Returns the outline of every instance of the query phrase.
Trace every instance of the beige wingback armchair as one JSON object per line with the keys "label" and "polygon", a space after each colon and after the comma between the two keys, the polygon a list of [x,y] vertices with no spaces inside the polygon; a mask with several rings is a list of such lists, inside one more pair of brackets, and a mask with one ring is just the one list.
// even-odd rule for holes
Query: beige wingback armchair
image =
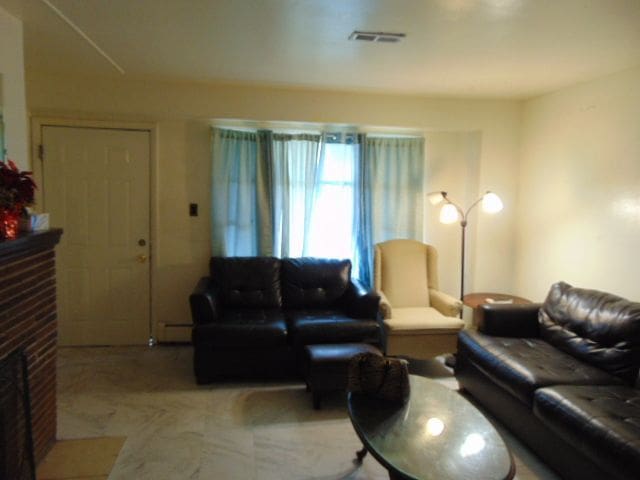
{"label": "beige wingback armchair", "polygon": [[457,334],[465,325],[458,317],[462,307],[461,301],[438,290],[437,252],[434,247],[417,241],[401,239],[383,242],[375,245],[374,267],[374,287],[381,297],[381,309],[383,313],[388,355],[399,355],[422,359],[427,359],[445,353],[452,353],[456,351]]}

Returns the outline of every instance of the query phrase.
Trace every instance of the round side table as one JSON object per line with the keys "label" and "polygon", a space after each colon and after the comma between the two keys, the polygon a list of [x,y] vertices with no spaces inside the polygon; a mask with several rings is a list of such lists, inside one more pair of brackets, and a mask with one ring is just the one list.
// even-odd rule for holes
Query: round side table
{"label": "round side table", "polygon": [[507,294],[484,292],[477,293],[470,293],[463,296],[463,304],[473,309],[473,318],[472,323],[474,327],[477,326],[479,311],[479,307],[484,304],[489,304],[493,302],[487,300],[490,299],[494,300],[496,304],[502,304],[506,303],[513,304],[528,304],[533,302],[525,298]]}

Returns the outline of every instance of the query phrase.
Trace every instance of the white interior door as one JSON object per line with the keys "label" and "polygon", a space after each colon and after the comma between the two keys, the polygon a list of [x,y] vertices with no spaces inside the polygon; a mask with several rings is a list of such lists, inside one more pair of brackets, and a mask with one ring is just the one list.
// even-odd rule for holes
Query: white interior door
{"label": "white interior door", "polygon": [[150,337],[149,216],[149,187],[150,135],[149,131],[55,126],[42,126],[43,162],[43,191],[44,211],[49,212],[51,226],[64,228],[64,233],[57,251],[59,338],[60,345],[128,345],[145,344]]}

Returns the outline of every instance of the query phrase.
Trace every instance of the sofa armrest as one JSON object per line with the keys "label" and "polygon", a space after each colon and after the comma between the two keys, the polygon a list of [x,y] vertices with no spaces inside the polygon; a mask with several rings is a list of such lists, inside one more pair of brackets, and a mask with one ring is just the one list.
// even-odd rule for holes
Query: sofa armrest
{"label": "sofa armrest", "polygon": [[484,304],[479,307],[478,330],[483,333],[494,336],[509,337],[539,337],[538,320],[538,314],[541,304],[533,303],[531,304]]}
{"label": "sofa armrest", "polygon": [[462,303],[459,299],[440,291],[429,288],[429,297],[431,306],[437,310],[442,314],[446,316],[453,317],[459,316],[462,309]]}
{"label": "sofa armrest", "polygon": [[367,290],[358,280],[352,278],[345,294],[345,306],[349,316],[354,318],[373,319],[377,319],[379,311],[380,297],[376,292]]}
{"label": "sofa armrest", "polygon": [[192,316],[193,325],[211,323],[215,321],[218,315],[218,309],[215,294],[212,289],[211,284],[210,277],[202,277],[196,285],[189,298]]}

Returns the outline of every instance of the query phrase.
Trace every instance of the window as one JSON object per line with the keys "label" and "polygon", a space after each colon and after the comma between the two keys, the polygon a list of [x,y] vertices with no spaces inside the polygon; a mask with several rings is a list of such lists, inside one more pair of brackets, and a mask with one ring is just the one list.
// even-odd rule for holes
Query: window
{"label": "window", "polygon": [[422,238],[423,139],[414,137],[369,137],[359,134],[333,134],[285,133],[262,130],[250,132],[214,129],[213,141],[212,192],[212,250],[214,255],[273,255],[279,257],[295,257],[351,258],[353,276],[372,284],[372,244],[392,238]]}

